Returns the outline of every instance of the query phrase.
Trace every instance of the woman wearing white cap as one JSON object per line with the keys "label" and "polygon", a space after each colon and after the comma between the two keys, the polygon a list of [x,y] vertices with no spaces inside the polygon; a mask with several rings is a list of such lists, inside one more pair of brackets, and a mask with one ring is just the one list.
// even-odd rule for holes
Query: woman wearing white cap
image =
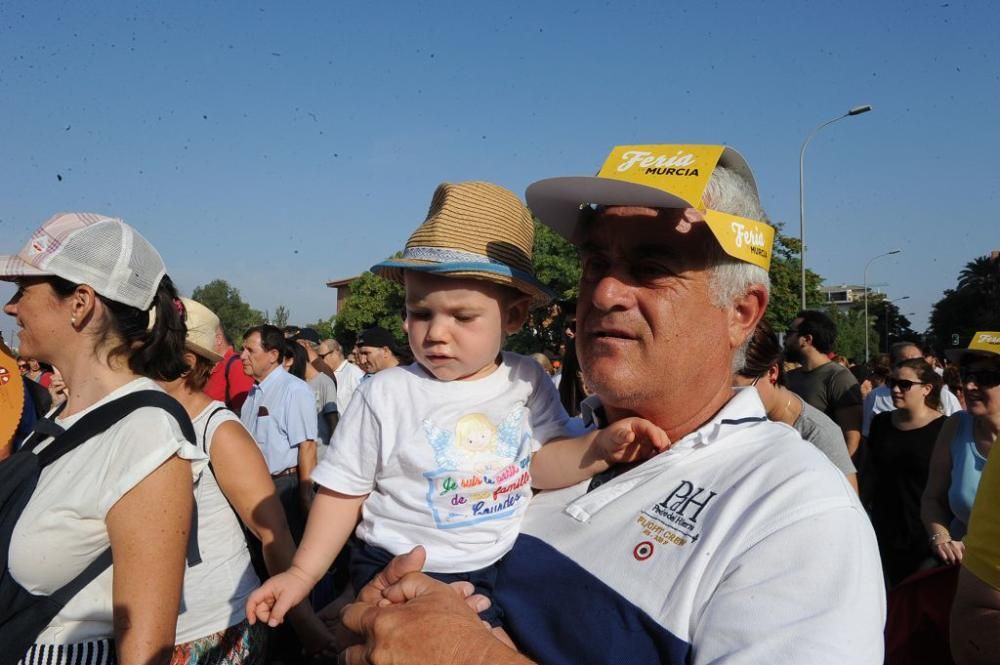
{"label": "woman wearing white cap", "polygon": [[[44,468],[8,542],[0,544],[8,552],[10,576],[30,593],[48,595],[65,585],[110,548],[114,562],[63,606],[23,656],[21,663],[118,663],[130,665],[165,662],[173,647],[192,512],[193,480],[204,464],[204,455],[186,439],[178,421],[161,408],[143,406]],[[176,293],[158,253],[141,235],[118,219],[82,212],[56,215],[37,230],[19,255],[0,257],[0,278],[17,282],[18,290],[3,311],[17,319],[21,352],[59,368],[70,393],[54,424],[68,429],[95,408],[136,391],[162,391],[153,379],[172,380],[183,374],[184,323]],[[40,434],[36,450],[44,450],[51,440]],[[151,311],[155,313],[155,325],[147,331]]]}
{"label": "woman wearing white cap", "polygon": [[[174,663],[189,665],[246,665],[264,662],[267,651],[264,644],[266,628],[262,622],[250,627],[243,612],[247,597],[258,585],[240,521],[261,541],[266,567],[276,573],[288,568],[296,549],[275,487],[258,445],[233,412],[222,402],[214,400],[202,391],[221,356],[213,350],[219,319],[211,310],[194,300],[182,299],[187,327],[186,346],[183,356],[187,369],[181,378],[160,384],[183,406],[192,419],[199,446],[211,458],[211,472],[203,472],[195,489],[202,563],[187,570],[184,581],[184,608],[178,619]],[[333,639],[306,602],[293,612],[292,623],[308,653],[320,653]]]}

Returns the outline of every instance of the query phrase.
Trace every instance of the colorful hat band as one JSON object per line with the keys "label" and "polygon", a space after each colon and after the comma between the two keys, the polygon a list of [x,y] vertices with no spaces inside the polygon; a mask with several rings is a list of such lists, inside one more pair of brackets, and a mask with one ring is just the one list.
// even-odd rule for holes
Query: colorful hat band
{"label": "colorful hat band", "polygon": [[403,253],[401,260],[415,260],[439,263],[462,263],[491,264],[510,268],[507,264],[487,256],[471,252],[447,248],[435,247],[407,247]]}

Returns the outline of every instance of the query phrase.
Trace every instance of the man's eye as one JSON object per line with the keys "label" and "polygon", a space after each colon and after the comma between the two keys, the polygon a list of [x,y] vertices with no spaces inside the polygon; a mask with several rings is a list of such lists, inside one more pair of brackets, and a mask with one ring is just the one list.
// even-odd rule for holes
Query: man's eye
{"label": "man's eye", "polygon": [[635,277],[645,280],[659,278],[657,277],[669,276],[674,274],[669,268],[662,264],[655,262],[640,262],[632,267],[631,271]]}
{"label": "man's eye", "polygon": [[593,281],[598,279],[606,273],[608,268],[608,261],[600,257],[595,256],[585,258],[582,262],[582,278],[586,280]]}

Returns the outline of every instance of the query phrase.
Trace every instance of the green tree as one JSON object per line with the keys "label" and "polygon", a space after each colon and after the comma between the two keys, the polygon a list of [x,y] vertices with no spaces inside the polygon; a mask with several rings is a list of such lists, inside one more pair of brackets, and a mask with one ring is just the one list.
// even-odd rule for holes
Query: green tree
{"label": "green tree", "polygon": [[567,316],[574,313],[567,304],[576,300],[581,270],[578,254],[572,245],[556,233],[536,219],[534,223],[533,265],[537,279],[555,293],[556,301],[564,301],[563,306],[551,305],[536,308],[530,312],[527,322],[522,329],[508,338],[504,348],[520,353],[548,352],[558,354],[564,341],[563,336]]}
{"label": "green tree", "polygon": [[290,314],[288,308],[283,305],[278,305],[275,311],[273,318],[270,319],[270,323],[276,327],[283,328],[288,325]]}
{"label": "green tree", "polygon": [[[872,355],[880,351],[887,352],[890,345],[903,340],[920,342],[921,336],[910,327],[910,322],[900,311],[896,304],[886,299],[884,294],[869,294],[869,325],[874,334],[878,339],[878,345],[870,347]],[[851,310],[860,312],[863,318],[864,306],[863,302],[856,302],[851,305]]]}
{"label": "green tree", "polygon": [[202,286],[196,287],[192,293],[192,299],[203,304],[214,312],[219,318],[225,330],[233,339],[238,346],[243,333],[249,328],[264,322],[264,315],[243,300],[238,290],[223,279],[216,279]]}
{"label": "green tree", "polygon": [[[776,331],[783,332],[801,309],[801,292],[800,279],[801,275],[800,246],[799,239],[781,233],[782,229],[781,225],[777,225],[769,275],[771,283],[769,304],[764,317]],[[819,288],[823,280],[819,275],[806,268],[807,302],[809,309],[820,309],[823,305],[823,298]]]}
{"label": "green tree", "polygon": [[[857,362],[864,362],[865,348],[865,338],[866,330],[865,325],[864,312],[852,309],[845,312],[831,305],[826,311],[837,327],[837,336],[834,347],[835,352]],[[879,341],[877,333],[871,328],[871,318],[869,318],[869,325],[867,329],[869,351],[873,355],[877,352]]]}
{"label": "green tree", "polygon": [[315,322],[305,326],[316,330],[321,340],[322,339],[335,338],[334,326],[335,324],[335,316],[332,316],[326,319],[320,319]]}
{"label": "green tree", "polygon": [[392,332],[401,343],[405,338],[402,328],[402,315],[404,304],[404,291],[402,285],[378,276],[370,272],[365,272],[350,284],[350,294],[344,301],[334,321],[333,327],[334,337],[349,350],[360,331],[375,326],[380,326]]}
{"label": "green tree", "polygon": [[[958,277],[956,288],[945,291],[942,299],[933,306],[927,338],[928,345],[939,350],[956,346],[966,346],[974,333],[979,330],[995,330],[1000,323],[1000,258],[984,256],[972,260],[963,268]],[[958,345],[952,343],[952,335],[958,335]]]}

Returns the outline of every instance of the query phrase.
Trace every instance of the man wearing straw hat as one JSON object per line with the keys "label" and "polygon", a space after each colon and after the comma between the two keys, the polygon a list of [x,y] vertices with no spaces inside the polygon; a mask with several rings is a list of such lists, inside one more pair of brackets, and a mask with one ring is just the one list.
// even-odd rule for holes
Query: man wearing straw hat
{"label": "man wearing straw hat", "polygon": [[497,598],[504,608],[508,632],[522,652],[516,653],[486,632],[455,590],[418,573],[424,553],[419,549],[392,561],[342,614],[344,625],[366,641],[345,651],[347,663],[650,663],[882,663],[884,591],[874,534],[852,488],[823,455],[783,424],[769,422],[755,390],[733,390],[729,378],[768,302],[768,275],[773,229],[765,223],[751,171],[739,153],[724,146],[644,145],[615,147],[597,177],[550,178],[529,186],[526,199],[536,216],[579,247],[583,267],[577,313],[577,347],[584,373],[598,400],[587,405],[595,423],[607,423],[638,414],[663,428],[673,442],[672,448],[636,466],[556,491],[539,494],[531,504],[514,547],[499,565]]}

